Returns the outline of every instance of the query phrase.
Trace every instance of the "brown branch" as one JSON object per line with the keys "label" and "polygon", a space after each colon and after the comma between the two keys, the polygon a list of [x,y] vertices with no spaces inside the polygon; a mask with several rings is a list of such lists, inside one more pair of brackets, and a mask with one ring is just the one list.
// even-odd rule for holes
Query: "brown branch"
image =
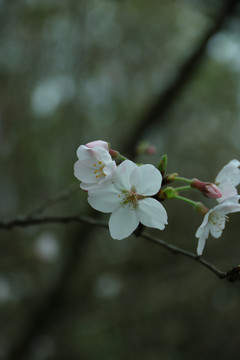
{"label": "brown branch", "polygon": [[57,223],[66,224],[72,222],[77,222],[104,227],[108,227],[108,225],[104,222],[100,220],[96,220],[91,218],[87,216],[80,215],[52,216],[36,216],[30,215],[32,216],[18,216],[17,218],[7,221],[0,221],[0,229],[10,230],[15,227],[26,227],[36,225],[43,225],[49,223]]}
{"label": "brown branch", "polygon": [[[108,224],[106,222],[86,216],[80,215],[68,215],[64,216],[55,216],[27,217],[29,216],[14,219],[9,221],[0,221],[0,228],[9,230],[15,227],[25,227],[35,225],[42,225],[48,223],[55,223],[66,224],[72,222],[78,222],[101,227],[108,228]],[[192,258],[194,260],[198,262],[216,274],[221,279],[227,278],[227,274],[218,269],[213,265],[208,262],[204,259],[195,254],[175,246],[164,241],[158,238],[145,233],[138,234],[137,230],[135,236],[140,236],[144,238],[149,241],[153,242],[163,247],[174,254],[180,254],[186,257]]]}
{"label": "brown branch", "polygon": [[208,262],[204,259],[196,254],[190,252],[175,246],[155,237],[148,234],[142,233],[141,236],[147,240],[152,242],[163,247],[169,251],[176,255],[180,254],[186,257],[192,258],[194,260],[198,262],[202,265],[207,268],[214,273],[221,279],[223,279],[227,277],[227,273],[225,273],[215,267],[215,266]]}

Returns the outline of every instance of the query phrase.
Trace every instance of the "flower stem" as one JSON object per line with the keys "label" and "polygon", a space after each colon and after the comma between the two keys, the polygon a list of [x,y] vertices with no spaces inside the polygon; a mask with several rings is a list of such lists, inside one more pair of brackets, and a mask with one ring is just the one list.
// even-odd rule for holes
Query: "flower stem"
{"label": "flower stem", "polygon": [[177,195],[173,198],[186,202],[195,207],[198,205],[198,202],[196,202],[187,198],[180,196]]}
{"label": "flower stem", "polygon": [[192,187],[190,186],[184,186],[180,187],[176,187],[175,189],[176,191],[180,191],[192,189]]}
{"label": "flower stem", "polygon": [[175,177],[174,180],[182,181],[187,183],[190,184],[193,182],[191,181],[193,180],[182,177]]}
{"label": "flower stem", "polygon": [[128,160],[128,159],[119,153],[117,157],[117,159],[122,161],[127,160]]}

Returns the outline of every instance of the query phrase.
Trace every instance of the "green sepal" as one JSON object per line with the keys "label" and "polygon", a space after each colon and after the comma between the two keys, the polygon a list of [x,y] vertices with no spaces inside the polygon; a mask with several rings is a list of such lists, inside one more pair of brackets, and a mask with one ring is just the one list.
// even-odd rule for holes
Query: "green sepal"
{"label": "green sepal", "polygon": [[163,155],[157,167],[159,171],[160,171],[162,175],[164,175],[167,165],[167,155],[165,155],[167,154]]}

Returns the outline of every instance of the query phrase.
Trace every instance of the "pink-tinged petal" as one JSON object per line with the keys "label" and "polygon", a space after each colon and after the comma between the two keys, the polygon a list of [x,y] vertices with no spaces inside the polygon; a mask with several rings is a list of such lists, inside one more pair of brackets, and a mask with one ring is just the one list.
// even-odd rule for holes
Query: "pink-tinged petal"
{"label": "pink-tinged petal", "polygon": [[167,213],[165,209],[162,204],[155,199],[151,198],[145,198],[147,199],[140,200],[136,209],[136,212],[138,216],[140,222],[144,225],[148,227],[156,228],[162,230],[164,229],[166,224],[167,224]]}
{"label": "pink-tinged petal", "polygon": [[92,148],[96,147],[96,146],[104,148],[107,152],[109,148],[108,147],[108,143],[104,141],[100,140],[98,140],[96,141],[90,142],[86,144],[87,147]]}
{"label": "pink-tinged petal", "polygon": [[136,168],[132,173],[130,179],[131,184],[136,188],[136,192],[139,194],[145,195],[146,196],[150,196],[156,194],[159,190],[161,186],[162,178],[162,176],[159,170],[157,170],[154,166],[150,164],[145,164],[147,165],[142,165]]}
{"label": "pink-tinged petal", "polygon": [[122,162],[117,168],[114,179],[114,183],[117,188],[121,190],[131,190],[132,185],[130,181],[130,177],[132,173],[137,167],[137,165],[133,162],[129,160],[126,160]]}
{"label": "pink-tinged petal", "polygon": [[98,189],[90,190],[88,192],[88,201],[91,206],[95,209],[104,213],[109,213],[113,211],[119,206],[120,206],[119,193],[115,187],[111,184],[106,184],[106,185]]}
{"label": "pink-tinged petal", "polygon": [[231,182],[233,186],[237,186],[240,182],[240,168],[239,170],[240,162],[237,160],[232,160],[225,166],[223,168],[219,173],[216,178],[216,184],[220,184],[226,180],[230,181]]}
{"label": "pink-tinged petal", "polygon": [[74,173],[75,177],[81,181],[83,181],[89,183],[94,183],[97,181],[96,176],[94,173],[94,170],[83,165],[81,161],[78,160],[74,165]]}
{"label": "pink-tinged petal", "polygon": [[217,199],[222,197],[222,194],[220,190],[215,184],[210,183],[205,186],[205,191],[203,191],[203,193],[206,197],[210,198],[214,198]]}
{"label": "pink-tinged petal", "polygon": [[131,235],[133,232],[137,227],[139,223],[139,221],[137,217],[136,212],[129,207],[127,206],[121,206],[114,211],[110,217],[109,224],[109,228],[111,236],[114,239],[121,240]]}

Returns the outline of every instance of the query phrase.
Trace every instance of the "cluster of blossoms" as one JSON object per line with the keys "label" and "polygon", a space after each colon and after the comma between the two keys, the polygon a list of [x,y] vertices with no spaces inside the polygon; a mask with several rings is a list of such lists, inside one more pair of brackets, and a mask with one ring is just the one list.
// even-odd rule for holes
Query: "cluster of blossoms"
{"label": "cluster of blossoms", "polygon": [[[210,234],[216,238],[220,237],[225,226],[227,214],[240,211],[239,196],[235,187],[240,183],[240,164],[239,160],[233,160],[222,169],[216,178],[215,183],[203,182],[197,179],[188,179],[180,177],[176,174],[165,175],[166,163],[165,155],[157,168],[150,164],[138,165],[124,157],[116,151],[109,148],[109,144],[104,141],[98,140],[79,147],[77,151],[78,160],[74,166],[74,174],[81,182],[80,186],[83,190],[88,192],[88,202],[95,209],[104,213],[111,213],[109,221],[109,228],[112,238],[120,240],[127,237],[133,233],[140,223],[148,227],[164,230],[167,220],[167,213],[161,202],[165,200],[174,198],[188,202],[197,210],[204,215],[203,221],[196,233],[198,240],[197,254],[202,255],[206,240]],[[199,189],[205,197],[216,199],[217,203],[212,209],[208,209],[201,203],[193,201],[179,195],[180,190]],[[189,183],[183,187],[163,187],[177,180]]]}
{"label": "cluster of blossoms", "polygon": [[112,213],[109,222],[109,228],[111,236],[115,239],[120,240],[127,237],[136,229],[140,222],[146,226],[163,230],[167,222],[167,215],[166,211],[160,202],[151,197],[160,190],[162,181],[162,176],[158,169],[149,164],[139,166],[129,160],[125,160],[117,166],[110,154],[107,143],[102,141],[96,141],[79,147],[77,153],[79,159],[74,166],[74,174],[81,182],[81,188],[88,191],[88,202],[96,210],[106,213]]}

